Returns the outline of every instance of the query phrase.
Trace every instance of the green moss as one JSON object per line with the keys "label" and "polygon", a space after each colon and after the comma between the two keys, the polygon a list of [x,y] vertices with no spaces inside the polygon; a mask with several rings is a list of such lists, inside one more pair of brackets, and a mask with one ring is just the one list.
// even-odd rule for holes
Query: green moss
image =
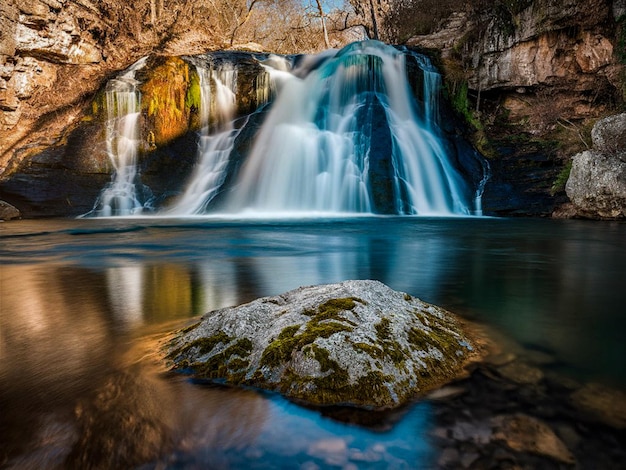
{"label": "green moss", "polygon": [[186,353],[194,348],[198,348],[198,355],[203,355],[209,353],[220,343],[227,344],[233,339],[220,330],[220,331],[210,337],[202,337],[195,340],[181,348],[173,350],[169,355],[171,359]]}
{"label": "green moss", "polygon": [[[291,371],[287,371],[285,378],[281,383],[280,391],[288,394],[294,398],[304,400],[310,403],[323,405],[330,404],[355,404],[359,405],[366,404],[371,406],[386,407],[390,406],[394,403],[389,386],[395,387],[398,392],[404,385],[395,383],[393,377],[385,375],[378,371],[371,371],[366,375],[360,378],[354,383],[349,383],[349,373],[328,357],[328,352],[314,346],[314,353],[320,362],[326,365],[326,371],[333,371],[323,377],[304,377],[298,376]],[[409,393],[408,387],[403,394],[403,396]]]}
{"label": "green moss", "polygon": [[196,374],[204,378],[215,379],[226,379],[228,383],[238,384],[244,381],[249,364],[247,358],[252,350],[252,342],[247,338],[242,338],[222,351],[210,357],[206,361],[191,363],[190,367],[194,369]]}
{"label": "green moss", "polygon": [[299,325],[290,326],[282,330],[278,337],[271,342],[264,351],[261,358],[260,365],[263,366],[276,367],[289,361],[294,350],[301,350],[307,345],[311,344],[318,338],[328,338],[336,333],[344,331],[352,331],[352,327],[343,324],[336,321],[326,321],[320,324],[315,318],[306,324],[306,328],[301,334],[295,335],[300,329]]}
{"label": "green moss", "polygon": [[147,71],[147,79],[140,88],[143,96],[142,106],[147,125],[154,135],[154,143],[158,146],[162,145],[183,134],[189,130],[190,107],[186,105],[189,100],[193,101],[196,93],[192,92],[190,97],[188,92],[190,85],[190,66],[180,58],[176,57],[167,57],[157,65]]}
{"label": "green moss", "polygon": [[300,329],[300,325],[295,325],[284,328],[276,339],[273,340],[266,348],[263,352],[260,362],[260,366],[266,366],[275,367],[289,360],[293,351],[296,347],[298,343],[298,340],[294,338],[296,332]]}
{"label": "green moss", "polygon": [[303,312],[305,315],[313,317],[316,321],[320,321],[332,319],[346,321],[345,319],[341,318],[340,313],[344,311],[352,311],[356,306],[357,301],[365,306],[366,302],[356,297],[350,297],[348,298],[343,298],[331,299],[318,306],[317,310],[313,311],[309,310]]}
{"label": "green moss", "polygon": [[570,159],[565,165],[558,175],[551,188],[550,192],[553,196],[561,192],[565,191],[565,187],[569,177],[572,167],[572,162]]}
{"label": "green moss", "polygon": [[468,92],[468,84],[464,80],[458,87],[457,85],[451,93],[449,89],[450,101],[455,111],[469,124],[476,130],[482,130],[483,126],[479,119],[475,116],[470,103]]}
{"label": "green moss", "polygon": [[[415,349],[426,351],[431,347],[438,349],[445,357],[452,358],[456,357],[456,353],[460,348],[458,341],[448,332],[443,331],[438,328],[434,328],[429,331],[422,330],[418,328],[410,328],[408,335],[408,340]],[[435,361],[436,367],[441,367],[441,361],[427,357],[421,358],[426,362]]]}
{"label": "green moss", "polygon": [[387,318],[382,318],[380,322],[374,326],[377,333],[377,340],[383,342],[390,339],[391,335],[390,320]]}
{"label": "green moss", "polygon": [[328,338],[336,333],[344,331],[348,332],[353,330],[354,323],[342,317],[341,313],[355,308],[356,302],[365,303],[359,298],[338,298],[329,300],[319,305],[316,310],[308,310],[302,313],[312,318],[306,324],[304,329],[300,334],[296,335],[301,328],[299,324],[284,328],[278,336],[267,347],[261,356],[260,366],[276,367],[289,361],[294,350],[301,350],[307,345],[311,344],[318,338]]}
{"label": "green moss", "polygon": [[390,324],[390,320],[387,318],[382,318],[380,322],[374,326],[377,333],[377,342],[382,346],[382,356],[391,360],[398,367],[402,366],[408,356],[408,352],[404,350],[401,346],[393,337]]}
{"label": "green moss", "polygon": [[353,348],[358,352],[362,352],[373,358],[383,358],[383,351],[377,346],[371,344],[359,342],[353,344]]}
{"label": "green moss", "polygon": [[376,402],[392,403],[392,397],[388,385],[394,383],[394,377],[385,375],[381,372],[377,371],[370,371],[367,375],[360,377],[354,387],[356,392],[361,393],[366,393],[366,396],[374,397]]}
{"label": "green moss", "polygon": [[185,106],[190,110],[196,112],[200,109],[201,103],[201,95],[202,97],[200,82],[200,77],[195,69],[191,69],[189,72],[189,82],[185,98]]}

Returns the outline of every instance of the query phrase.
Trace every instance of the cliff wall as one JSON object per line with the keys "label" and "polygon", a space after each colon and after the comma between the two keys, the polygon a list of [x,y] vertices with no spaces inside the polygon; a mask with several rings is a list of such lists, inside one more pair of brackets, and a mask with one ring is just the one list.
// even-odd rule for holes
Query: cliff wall
{"label": "cliff wall", "polygon": [[209,16],[206,12],[194,9],[191,1],[157,0],[130,3],[123,0],[3,0],[0,4],[0,176],[13,165],[43,149],[63,142],[68,133],[82,118],[85,106],[110,75],[127,67],[141,57],[155,50],[171,55],[200,52],[220,44],[207,24]]}
{"label": "cliff wall", "polygon": [[434,33],[409,39],[408,44],[440,51],[442,66],[445,70],[451,98],[476,127],[475,142],[491,159],[493,175],[485,196],[485,209],[504,215],[550,215],[554,209],[567,200],[564,189],[572,155],[591,146],[591,128],[598,119],[622,111],[626,95],[626,2],[622,0],[519,0],[490,3],[481,8],[468,8],[454,12]]}

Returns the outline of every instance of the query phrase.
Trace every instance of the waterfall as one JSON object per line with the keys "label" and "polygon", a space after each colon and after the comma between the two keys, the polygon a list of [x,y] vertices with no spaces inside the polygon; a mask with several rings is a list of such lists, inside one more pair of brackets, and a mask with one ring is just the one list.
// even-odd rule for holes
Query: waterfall
{"label": "waterfall", "polygon": [[139,132],[139,123],[141,107],[141,94],[138,88],[139,83],[135,78],[135,73],[145,65],[145,58],[137,62],[117,77],[108,81],[105,92],[105,98],[107,117],[105,125],[106,143],[107,154],[114,169],[112,180],[102,191],[93,209],[88,215],[103,216],[123,216],[141,213],[143,209],[143,204],[138,196],[137,185],[137,156],[140,139]]}
{"label": "waterfall", "polygon": [[[183,58],[196,69],[201,97],[193,109],[198,115],[200,129],[196,164],[182,190],[174,184],[154,191],[167,195],[168,207],[158,207],[160,215],[180,216],[210,214],[282,215],[299,214],[481,215],[481,192],[489,173],[486,162],[472,162],[466,151],[441,129],[440,105],[441,77],[428,58],[404,48],[396,48],[377,41],[363,41],[316,55],[284,57],[264,54],[225,53]],[[136,160],[141,97],[134,74],[145,62],[141,61],[108,83],[106,91],[108,118],[106,124],[107,147],[115,172],[112,180],[102,192],[90,215],[109,216],[140,214],[145,197],[138,195],[139,181]],[[410,74],[415,77],[409,84],[407,66],[410,59]],[[237,109],[252,113],[237,116]]]}
{"label": "waterfall", "polygon": [[[203,213],[223,183],[226,176],[227,167],[234,140],[239,135],[233,124],[233,120],[236,102],[237,70],[232,64],[222,64],[219,68],[196,66],[200,81],[200,91],[201,95],[200,106],[201,131],[198,155],[198,163],[190,181],[182,195],[175,204],[168,212],[173,215],[187,215]],[[210,125],[213,117],[214,124]]]}
{"label": "waterfall", "polygon": [[366,41],[353,44],[332,55],[327,55],[310,70],[294,70],[289,80],[285,82],[224,205],[226,212],[283,213],[293,212],[348,213],[376,213],[438,215],[470,214],[472,201],[468,201],[466,183],[447,157],[436,126],[436,96],[438,92],[438,76],[424,57],[424,109],[420,110],[410,90],[405,71],[405,52],[376,41]]}

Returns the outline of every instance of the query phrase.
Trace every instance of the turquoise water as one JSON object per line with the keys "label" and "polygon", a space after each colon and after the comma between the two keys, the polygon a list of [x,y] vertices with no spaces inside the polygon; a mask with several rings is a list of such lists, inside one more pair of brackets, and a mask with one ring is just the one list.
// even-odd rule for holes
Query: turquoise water
{"label": "turquoise water", "polygon": [[[433,426],[432,404],[425,400],[392,414],[353,417],[306,409],[274,395],[192,383],[184,377],[167,374],[158,365],[155,354],[160,336],[204,312],[307,285],[353,279],[374,279],[490,327],[510,347],[539,352],[551,358],[546,368],[576,379],[626,388],[626,328],[624,276],[626,269],[626,224],[516,219],[367,217],[342,219],[274,220],[198,219],[114,219],[22,221],[0,225],[0,468],[57,468],[116,458],[130,468],[155,468],[159,461],[169,468],[316,468],[427,468],[437,456],[428,436]],[[107,445],[118,450],[106,454]]]}

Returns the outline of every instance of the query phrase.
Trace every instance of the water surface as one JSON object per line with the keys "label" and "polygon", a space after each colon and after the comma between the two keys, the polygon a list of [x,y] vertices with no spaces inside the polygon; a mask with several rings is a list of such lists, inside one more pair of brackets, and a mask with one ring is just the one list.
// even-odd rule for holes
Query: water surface
{"label": "water surface", "polygon": [[423,400],[394,414],[358,418],[362,425],[350,424],[293,404],[276,395],[195,384],[183,377],[166,374],[155,359],[160,335],[207,311],[281,293],[298,286],[354,279],[374,279],[487,325],[506,340],[506,347],[535,351],[549,357],[545,369],[575,379],[626,388],[624,291],[626,224],[512,219],[366,217],[345,219],[273,220],[197,219],[111,219],[22,221],[0,225],[0,465],[9,468],[57,468],[95,465],[154,468],[160,462],[168,468],[254,468],[308,467],[429,468],[438,458],[429,436],[434,426],[433,404]]}

